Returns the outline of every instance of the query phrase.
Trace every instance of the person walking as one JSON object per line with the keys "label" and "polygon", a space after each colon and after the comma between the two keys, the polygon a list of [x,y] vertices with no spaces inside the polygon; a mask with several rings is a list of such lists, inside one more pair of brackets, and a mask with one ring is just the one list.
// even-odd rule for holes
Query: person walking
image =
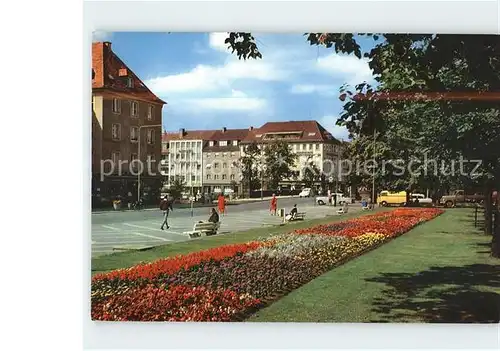
{"label": "person walking", "polygon": [[173,211],[172,201],[169,201],[167,196],[165,196],[160,203],[160,210],[164,211],[163,212],[163,216],[164,216],[163,222],[161,226],[161,230],[164,230],[165,225],[167,229],[169,229],[168,220],[169,212],[172,211]]}
{"label": "person walking", "polygon": [[219,212],[223,217],[225,214],[225,198],[223,194],[221,193],[218,198],[218,206]]}
{"label": "person walking", "polygon": [[272,197],[270,205],[270,211],[271,215],[272,215],[276,216],[277,208],[277,199],[275,194],[273,194]]}

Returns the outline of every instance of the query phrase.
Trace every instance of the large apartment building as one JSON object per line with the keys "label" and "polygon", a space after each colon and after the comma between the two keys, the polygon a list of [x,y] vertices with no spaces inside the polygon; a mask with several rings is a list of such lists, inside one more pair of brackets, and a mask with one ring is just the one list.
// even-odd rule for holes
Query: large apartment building
{"label": "large apartment building", "polygon": [[[141,177],[141,194],[154,199],[161,188],[162,177],[158,170],[158,164],[161,158],[161,136],[162,108],[166,103],[150,91],[140,79],[112,50],[110,42],[99,42],[92,45],[92,194],[104,197],[126,196],[130,191],[133,195],[137,194],[138,173],[142,170]],[[140,160],[143,167],[139,166],[134,160]]]}
{"label": "large apartment building", "polygon": [[239,185],[241,181],[241,171],[239,167],[240,151],[240,143],[246,138],[251,129],[228,129],[224,127],[220,130],[214,131],[208,139],[208,142],[203,151],[203,167],[204,171],[203,186],[204,193],[212,194],[213,193],[223,193],[227,194],[231,192],[237,193],[241,190]]}
{"label": "large apartment building", "polygon": [[340,172],[343,143],[331,135],[325,128],[315,121],[311,120],[307,121],[268,122],[261,127],[252,130],[241,144],[240,149],[241,154],[244,155],[245,147],[254,142],[262,149],[268,143],[279,140],[287,142],[291,150],[298,156],[295,164],[292,168],[295,172],[295,179],[286,179],[281,182],[284,187],[290,186],[303,179],[306,167],[313,163],[326,177],[325,181],[334,184],[343,182],[341,170]]}
{"label": "large apartment building", "polygon": [[[290,121],[288,122],[269,122],[259,128],[237,129],[231,129],[223,128],[219,130],[191,131],[182,130],[163,134],[163,152],[164,174],[169,185],[177,177],[183,180],[187,188],[192,188],[194,194],[199,193],[209,194],[222,192],[226,194],[230,192],[243,193],[241,186],[241,169],[238,161],[245,151],[245,147],[254,142],[262,149],[265,144],[275,140],[285,140],[297,155],[297,161],[293,168],[296,175],[293,179],[286,179],[281,182],[283,189],[299,183],[304,175],[305,168],[312,162],[326,175],[325,181],[332,190],[343,182],[342,173],[338,170],[341,163],[341,155],[344,144],[335,138],[316,121]],[[182,147],[194,154],[195,166],[182,166],[182,160],[188,160],[187,156],[183,159]],[[199,157],[200,153],[201,147],[201,167]],[[322,185],[318,181],[317,188]]]}

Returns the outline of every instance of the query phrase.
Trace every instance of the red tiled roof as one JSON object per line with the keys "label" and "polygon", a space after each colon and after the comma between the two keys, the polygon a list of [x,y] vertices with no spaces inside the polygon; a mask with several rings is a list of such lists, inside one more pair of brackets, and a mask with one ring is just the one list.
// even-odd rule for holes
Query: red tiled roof
{"label": "red tiled roof", "polygon": [[[130,96],[138,99],[161,104],[167,104],[162,100],[149,90],[143,82],[134,73],[111,49],[111,43],[107,42],[98,42],[92,44],[92,68],[93,72],[92,87],[93,91],[97,91],[101,90],[110,91],[117,95]],[[133,87],[127,87],[128,78],[131,78],[133,82]]]}
{"label": "red tiled roof", "polygon": [[183,135],[181,138],[180,132],[164,132],[162,136],[162,141],[185,140],[210,140],[215,131],[216,130],[185,130]]}
{"label": "red tiled roof", "polygon": [[225,131],[221,130],[218,130],[214,132],[210,139],[210,140],[219,141],[224,141],[243,140],[246,138],[250,131],[249,129],[226,129]]}
{"label": "red tiled roof", "polygon": [[288,142],[325,142],[329,141],[334,142],[339,142],[322,126],[318,122],[313,120],[307,121],[296,121],[274,122],[269,122],[258,128],[250,132],[244,140],[245,143],[249,143],[255,141],[261,141],[266,134],[283,133],[288,133],[297,132],[298,139],[287,139]]}

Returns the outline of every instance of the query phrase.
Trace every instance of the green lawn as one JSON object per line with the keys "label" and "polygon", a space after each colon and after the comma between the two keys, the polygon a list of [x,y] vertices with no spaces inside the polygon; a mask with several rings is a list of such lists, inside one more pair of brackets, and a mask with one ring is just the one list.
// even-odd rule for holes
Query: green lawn
{"label": "green lawn", "polygon": [[450,209],[439,217],[418,227],[379,248],[325,274],[296,290],[250,317],[248,321],[263,322],[498,322],[500,312],[500,260],[489,257],[489,245],[491,237],[483,235],[480,230],[473,227],[473,209]]}
{"label": "green lawn", "polygon": [[219,246],[228,244],[243,243],[265,237],[274,234],[286,233],[301,228],[305,228],[320,224],[329,223],[381,211],[389,210],[385,208],[380,208],[367,212],[356,212],[340,216],[336,215],[331,216],[320,219],[300,221],[286,224],[287,225],[255,229],[227,234],[199,238],[183,242],[161,245],[145,251],[136,251],[118,252],[93,258],[91,262],[92,275],[121,268],[127,268],[142,262],[148,262],[167,257],[194,252]]}

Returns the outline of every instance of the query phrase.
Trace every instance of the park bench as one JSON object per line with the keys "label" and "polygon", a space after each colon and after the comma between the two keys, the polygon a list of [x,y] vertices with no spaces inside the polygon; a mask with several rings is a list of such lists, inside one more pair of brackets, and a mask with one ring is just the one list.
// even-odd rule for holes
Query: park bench
{"label": "park bench", "polygon": [[202,235],[208,236],[209,235],[215,235],[220,227],[220,221],[219,223],[207,222],[198,222],[194,224],[193,230],[188,232],[183,233],[189,235],[190,238],[194,238],[199,237]]}
{"label": "park bench", "polygon": [[304,220],[306,215],[306,212],[299,212],[295,214],[296,215],[292,217],[289,221],[291,221]]}

